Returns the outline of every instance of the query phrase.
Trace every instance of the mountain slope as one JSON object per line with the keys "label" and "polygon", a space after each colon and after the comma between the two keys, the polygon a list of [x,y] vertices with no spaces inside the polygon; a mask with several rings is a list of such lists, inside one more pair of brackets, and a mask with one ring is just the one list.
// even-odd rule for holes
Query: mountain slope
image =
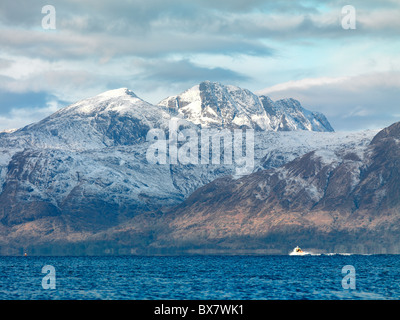
{"label": "mountain slope", "polygon": [[336,151],[324,150],[312,151],[278,168],[259,171],[239,179],[228,177],[220,178],[198,189],[181,204],[161,217],[169,232],[161,232],[153,244],[155,248],[170,246],[193,248],[213,248],[233,252],[244,249],[262,250],[267,248],[283,253],[298,244],[326,252],[336,252],[342,250],[361,253],[371,253],[400,252],[400,195],[400,165],[398,160],[400,155],[400,121],[378,133],[367,147],[356,150],[341,149]]}
{"label": "mountain slope", "polygon": [[[250,92],[239,88],[208,83],[206,93],[198,89],[199,97],[205,94],[212,117],[201,112],[200,116],[169,109],[162,105],[156,106],[147,103],[125,88],[110,91],[75,103],[38,122],[12,132],[0,132],[0,247],[7,248],[22,246],[26,243],[36,246],[44,243],[58,241],[65,243],[94,239],[114,228],[140,220],[148,226],[134,236],[135,241],[151,243],[156,232],[152,223],[164,225],[163,221],[155,217],[187,199],[195,190],[221,177],[234,175],[238,164],[153,164],[148,162],[146,155],[153,141],[145,141],[150,129],[162,129],[168,138],[170,119],[180,120],[181,127],[193,129],[200,136],[199,119],[219,130],[227,127],[231,129],[241,127],[244,121],[256,129],[254,139],[254,172],[278,167],[313,150],[326,149],[331,152],[341,152],[347,149],[363,150],[376,133],[370,131],[351,133],[318,132],[316,127],[309,126],[305,120],[313,118],[296,101],[276,102],[268,109],[262,97],[257,97]],[[263,125],[271,124],[273,111],[277,119],[299,119],[291,121],[288,126],[270,130],[261,130]],[[194,107],[187,103],[187,112]],[[150,235],[140,234],[149,229]],[[274,127],[283,124],[277,120]],[[299,131],[283,131],[294,128]]]}
{"label": "mountain slope", "polygon": [[302,107],[299,101],[291,98],[278,100],[274,102],[268,97],[264,96],[260,96],[260,100],[270,120],[270,124],[274,131],[279,131],[304,130],[326,132],[332,132],[334,131],[326,117],[321,113],[308,111]]}
{"label": "mountain slope", "polygon": [[179,95],[169,97],[161,101],[158,105],[163,107],[168,110],[171,114],[178,114],[190,121],[203,127],[238,128],[246,127],[261,131],[263,130],[282,131],[305,130],[313,131],[332,132],[333,129],[324,115],[304,109],[299,102],[293,99],[286,99],[273,102],[270,98],[263,96],[259,97],[253,93],[246,89],[242,89],[238,87],[205,81],[187,90]]}
{"label": "mountain slope", "polygon": [[155,127],[167,128],[170,117],[165,111],[150,104],[137,97],[133,92],[125,88],[105,92],[94,97],[82,100],[60,110],[40,121],[27,126],[11,133],[1,133],[0,146],[27,148],[64,148],[78,150],[96,149],[119,145],[133,145],[144,141],[148,130]]}

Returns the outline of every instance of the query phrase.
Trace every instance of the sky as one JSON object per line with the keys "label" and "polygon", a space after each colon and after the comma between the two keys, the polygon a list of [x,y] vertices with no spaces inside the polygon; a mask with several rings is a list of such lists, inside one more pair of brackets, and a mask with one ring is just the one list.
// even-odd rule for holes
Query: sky
{"label": "sky", "polygon": [[[0,5],[0,130],[18,128],[39,120],[69,104],[111,89],[127,87],[144,100],[155,104],[169,96],[178,94],[205,80],[235,85],[259,94],[269,95],[273,100],[295,97],[307,109],[324,113],[336,131],[350,131],[382,128],[400,120],[400,0],[295,1],[285,0],[264,1],[258,0],[147,0],[143,1],[67,0],[1,0]],[[351,5],[355,12],[342,11],[345,5]],[[45,5],[52,5],[55,12],[42,10]],[[353,23],[351,28],[342,27]]]}

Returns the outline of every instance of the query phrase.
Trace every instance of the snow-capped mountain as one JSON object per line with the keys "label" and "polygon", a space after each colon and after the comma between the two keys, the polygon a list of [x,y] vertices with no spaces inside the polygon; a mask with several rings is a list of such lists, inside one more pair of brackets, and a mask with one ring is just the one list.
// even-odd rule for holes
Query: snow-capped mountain
{"label": "snow-capped mountain", "polygon": [[94,97],[82,100],[58,111],[42,120],[15,131],[10,134],[0,133],[0,145],[8,146],[11,144],[16,147],[25,148],[29,147],[36,148],[64,148],[76,150],[85,150],[96,149],[118,145],[132,145],[145,141],[147,132],[153,127],[168,129],[169,114],[163,110],[139,98],[131,91],[125,88],[105,92]]}
{"label": "snow-capped mountain", "polygon": [[[199,125],[207,125],[218,129],[246,127],[255,128],[254,145],[254,171],[276,167],[315,149],[339,150],[345,148],[364,148],[373,137],[374,132],[345,133],[323,132],[322,127],[303,125],[308,114],[296,101],[269,103],[269,110],[266,106],[267,98],[257,97],[248,90],[205,82],[198,86],[202,90],[190,89],[185,99],[178,97],[179,107],[168,104],[153,105],[140,99],[131,91],[125,88],[108,91],[94,97],[82,100],[58,111],[42,120],[15,131],[0,133],[0,244],[29,238],[32,243],[53,239],[73,241],[122,223],[140,214],[179,204],[200,187],[220,177],[235,174],[236,164],[151,164],[145,156],[152,142],[145,140],[149,131],[156,128],[168,132],[170,121],[178,119],[185,127],[200,131]],[[273,112],[277,119],[302,119],[298,121],[273,122]],[[300,131],[276,132],[291,129]],[[208,101],[204,108],[203,101]]]}
{"label": "snow-capped mountain", "polygon": [[285,99],[274,102],[268,97],[264,96],[258,96],[248,90],[235,86],[205,81],[193,87],[178,95],[169,97],[161,101],[158,105],[164,107],[172,114],[178,114],[190,121],[203,127],[236,128],[240,128],[244,127],[251,128],[261,131],[267,130],[274,131],[285,131],[302,130],[328,132],[334,131],[326,118],[323,114],[315,112],[311,112],[303,108],[298,100],[290,99]]}
{"label": "snow-capped mountain", "polygon": [[267,96],[260,96],[260,100],[267,115],[270,120],[271,128],[275,131],[281,131],[304,130],[326,132],[332,132],[334,131],[326,117],[322,113],[316,112],[312,112],[303,108],[299,101],[291,98],[278,100],[274,102]]}
{"label": "snow-capped mountain", "polygon": [[[234,252],[249,249],[261,252],[288,253],[297,244],[323,252],[380,253],[399,253],[400,193],[400,166],[398,160],[400,156],[400,121],[378,132],[370,143],[361,148],[323,149],[312,151],[277,168],[255,172],[242,178],[222,177],[198,189],[179,205],[166,212],[163,218],[157,218],[163,221],[165,232],[159,232],[158,237],[153,240],[153,247],[200,248],[210,248],[224,252]],[[145,226],[140,220],[132,220],[131,224],[124,227],[124,232],[133,227]],[[123,229],[115,229],[109,237],[114,239]]]}

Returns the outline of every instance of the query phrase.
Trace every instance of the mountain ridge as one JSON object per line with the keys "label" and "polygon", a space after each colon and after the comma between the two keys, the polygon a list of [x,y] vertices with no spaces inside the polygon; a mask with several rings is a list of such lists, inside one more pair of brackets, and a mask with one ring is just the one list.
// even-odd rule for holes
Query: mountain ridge
{"label": "mountain ridge", "polygon": [[334,131],[329,122],[322,113],[312,112],[305,109],[301,106],[300,102],[291,98],[278,100],[274,103],[268,96],[259,96],[246,89],[242,89],[236,86],[230,85],[223,85],[215,82],[205,81],[177,95],[168,97],[159,102],[158,105],[163,107],[173,114],[179,114],[190,121],[205,127],[212,127],[216,126],[223,127],[239,128],[246,127],[258,130],[286,131],[299,130],[322,131],[330,132]]}
{"label": "mountain ridge", "polygon": [[[103,253],[103,243],[121,245],[120,240],[106,241],[114,237],[123,237],[125,246],[132,242],[132,248],[140,250],[155,249],[166,250],[165,244],[173,239],[166,236],[183,229],[181,223],[175,230],[158,217],[173,218],[167,208],[176,208],[203,186],[207,186],[218,178],[226,179],[235,173],[236,164],[206,165],[152,164],[147,161],[146,153],[153,141],[147,141],[147,134],[152,129],[160,129],[168,134],[170,119],[178,119],[180,123],[198,133],[202,130],[201,123],[191,122],[191,117],[163,106],[148,104],[127,88],[121,88],[79,101],[38,122],[9,133],[0,133],[0,245],[2,254],[19,250],[29,242],[32,250],[46,247],[59,253],[69,246],[87,246],[82,242],[91,243]],[[212,123],[216,130],[254,128],[254,172],[262,172],[282,166],[312,151],[320,150],[313,154],[328,163],[331,155],[350,148],[358,155],[363,154],[363,150],[376,134],[372,131],[352,133],[330,132],[325,127],[315,132],[309,122],[302,122],[307,116],[300,103],[290,99],[269,105],[268,113],[275,116],[286,107],[296,113],[287,117],[287,128],[282,124],[280,114],[275,119],[282,130],[261,130],[260,126],[256,127],[261,115],[268,115],[265,106],[270,102],[266,96],[264,106],[256,95],[238,87],[209,84],[217,94],[213,97],[205,84],[204,98],[198,95],[185,102],[196,101],[202,111],[202,98],[209,102],[210,110],[217,107],[221,97],[220,115],[226,116],[229,121],[221,123],[217,112],[208,112],[216,117]],[[182,212],[182,223],[189,225],[188,215]],[[300,119],[294,127],[290,125],[290,120]],[[187,244],[193,246],[186,236],[180,236]],[[243,101],[256,101],[248,107]],[[260,112],[255,119],[251,109]],[[126,230],[125,236],[115,230]],[[245,118],[234,121],[239,114]],[[159,235],[157,230],[163,230],[164,235]],[[241,122],[247,119],[249,127]],[[224,224],[229,227],[229,219]],[[301,123],[309,125],[301,127]]]}
{"label": "mountain ridge", "polygon": [[399,253],[400,193],[399,179],[400,173],[398,159],[400,152],[400,121],[379,132],[359,155],[352,150],[333,151],[325,150],[312,151],[277,168],[259,171],[238,179],[222,177],[196,190],[183,202],[170,211],[167,220],[169,234],[163,233],[154,244],[155,248],[178,243],[195,246],[196,243],[222,250],[234,250],[240,247],[239,239],[247,239],[240,245],[242,249],[263,250],[261,243],[282,253],[297,243],[325,252],[336,252],[341,251],[357,253]]}

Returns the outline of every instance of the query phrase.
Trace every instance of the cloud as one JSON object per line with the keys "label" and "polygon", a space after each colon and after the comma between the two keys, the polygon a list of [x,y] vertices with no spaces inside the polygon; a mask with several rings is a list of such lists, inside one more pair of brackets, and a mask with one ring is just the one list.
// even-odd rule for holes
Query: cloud
{"label": "cloud", "polygon": [[32,92],[16,93],[10,92],[0,91],[0,114],[5,115],[9,114],[13,110],[22,109],[26,109],[34,107],[40,107],[45,105],[50,100],[54,99],[54,97],[44,92]]}
{"label": "cloud", "polygon": [[48,101],[40,107],[32,107],[32,105],[27,106],[23,107],[20,106],[11,108],[7,113],[0,113],[0,131],[15,129],[18,129],[34,122],[39,121],[46,117],[50,115],[62,107],[57,100]]}
{"label": "cloud", "polygon": [[[276,56],[285,44],[307,40],[316,42],[328,38],[340,38],[358,41],[363,37],[398,37],[400,6],[393,1],[382,1],[382,6],[373,11],[367,10],[374,4],[370,1],[352,1],[357,10],[357,32],[347,32],[342,29],[340,21],[343,1],[331,1],[322,3],[318,1],[266,1],[256,0],[250,1],[236,0],[227,2],[223,1],[199,0],[188,1],[176,0],[123,1],[113,2],[103,0],[78,2],[74,0],[64,1],[53,1],[57,16],[57,29],[53,31],[41,30],[41,6],[47,2],[35,0],[34,5],[27,6],[23,0],[14,1],[3,1],[0,5],[0,15],[3,26],[0,30],[0,41],[3,51],[16,55],[35,57],[51,60],[97,59],[100,63],[123,57],[169,57],[174,55],[205,54],[245,55],[271,57]],[[276,49],[276,41],[280,41],[280,48]]]}
{"label": "cloud", "polygon": [[316,87],[340,83],[348,79],[347,77],[339,77],[335,78],[325,77],[319,78],[307,78],[299,80],[290,81],[272,86],[258,91],[257,93],[261,95],[267,95],[276,93],[280,92],[284,92],[296,90],[305,90]]}
{"label": "cloud", "polygon": [[[108,0],[88,0],[84,1],[68,0],[52,0],[50,4],[55,7],[61,25],[73,27],[68,22],[74,21],[74,17],[85,17],[86,22],[75,27],[79,28],[84,27],[86,32],[104,30],[113,30],[117,32],[123,31],[118,25],[122,27],[131,26],[147,28],[154,22],[162,19],[176,21],[196,21],[210,17],[222,16],[226,14],[255,12],[254,11],[270,13],[280,12],[303,13],[317,12],[318,1],[300,1],[282,0],[276,1],[254,0],[249,1],[245,0],[218,1],[210,0],[193,0],[189,1],[181,0],[149,0],[145,1],[139,0],[122,0],[114,3]],[[27,27],[39,27],[42,17],[41,8],[49,3],[44,0],[35,0],[26,5],[26,0],[5,0],[0,3],[0,17],[3,22],[8,25]],[[106,20],[107,24],[102,24]]]}
{"label": "cloud", "polygon": [[249,39],[240,34],[227,37],[224,32],[218,32],[220,20],[224,20],[224,12],[210,8],[197,1],[167,1],[153,0],[148,2],[130,1],[113,2],[107,1],[87,1],[83,2],[69,1],[54,1],[57,19],[56,30],[42,30],[41,25],[42,15],[39,1],[30,7],[25,5],[19,0],[9,5],[0,4],[0,15],[3,25],[0,31],[0,41],[3,51],[18,55],[27,55],[51,60],[60,59],[85,59],[89,57],[101,59],[109,59],[124,56],[133,56],[146,57],[165,56],[177,53],[182,54],[189,53],[218,53],[229,54],[262,55],[267,56],[273,54],[273,49],[257,39]]}
{"label": "cloud", "polygon": [[304,79],[297,81],[292,81],[280,84],[259,91],[256,93],[270,96],[273,100],[284,98],[292,97],[299,100],[305,108],[324,113],[328,118],[332,125],[337,131],[346,130],[379,129],[387,126],[395,122],[400,121],[398,114],[400,107],[400,71],[387,71],[389,72],[371,73],[355,76],[330,78],[326,77],[309,79]]}
{"label": "cloud", "polygon": [[9,59],[4,59],[0,58],[0,70],[2,69],[6,69],[10,67],[12,65],[13,61]]}
{"label": "cloud", "polygon": [[151,61],[145,60],[136,60],[133,65],[144,70],[136,76],[141,80],[147,81],[152,83],[157,82],[161,83],[172,82],[177,84],[186,83],[184,84],[191,83],[195,84],[205,80],[221,82],[227,81],[236,82],[244,81],[248,80],[248,76],[239,73],[231,70],[219,67],[211,67],[201,66],[194,63],[187,59],[173,61],[169,60],[155,60]]}
{"label": "cloud", "polygon": [[[11,115],[11,110],[22,110],[29,107],[25,104],[30,99],[32,108],[46,108],[49,97],[56,101],[74,101],[117,87],[129,87],[144,99],[156,103],[158,99],[184,90],[201,81],[208,80],[234,84],[253,90],[270,84],[279,83],[269,89],[272,95],[293,96],[317,110],[324,111],[336,128],[359,128],[383,125],[393,120],[394,109],[387,106],[396,104],[398,87],[384,84],[387,78],[400,71],[398,53],[400,49],[398,39],[400,4],[398,0],[351,0],[357,12],[357,30],[344,30],[341,26],[341,8],[349,3],[344,0],[319,1],[315,0],[278,0],[274,1],[256,0],[217,1],[213,0],[123,0],[115,2],[106,0],[52,0],[50,4],[56,8],[57,30],[43,30],[41,8],[49,3],[45,0],[30,1],[28,6],[26,0],[5,0],[0,2],[0,83],[3,113]],[[371,75],[376,75],[380,81],[374,83]]]}
{"label": "cloud", "polygon": [[127,36],[100,34],[77,34],[66,31],[47,33],[41,31],[23,30],[17,30],[11,31],[3,28],[0,32],[0,41],[2,45],[2,49],[14,55],[28,55],[32,58],[37,57],[52,61],[62,59],[66,60],[83,59],[109,59],[127,56],[148,57],[161,57],[177,53],[181,54],[204,53],[225,54],[230,55],[239,54],[269,56],[273,54],[273,49],[258,41],[234,37],[210,36],[204,33],[193,34],[187,33],[163,31],[144,36],[138,35]]}
{"label": "cloud", "polygon": [[40,69],[33,67],[33,71],[22,76],[16,76],[16,77],[0,75],[0,104],[1,108],[12,108],[14,101],[17,105],[30,102],[32,107],[37,106],[43,106],[41,103],[54,98],[60,101],[62,100],[69,101],[78,97],[84,98],[85,95],[78,96],[85,92],[92,93],[99,91],[92,91],[91,88],[104,89],[103,79],[97,74],[86,70],[62,69],[51,70],[51,65]]}

